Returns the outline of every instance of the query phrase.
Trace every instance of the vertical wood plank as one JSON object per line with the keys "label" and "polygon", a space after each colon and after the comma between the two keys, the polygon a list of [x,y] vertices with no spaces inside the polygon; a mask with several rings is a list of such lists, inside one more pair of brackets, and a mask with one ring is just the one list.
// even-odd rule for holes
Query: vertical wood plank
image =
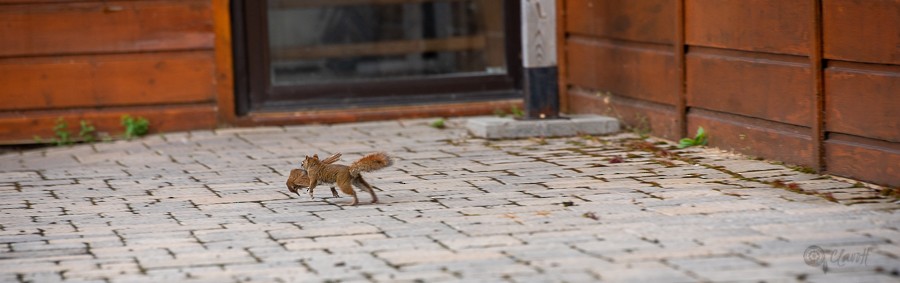
{"label": "vertical wood plank", "polygon": [[676,5],[674,54],[676,69],[676,86],[675,88],[677,97],[676,104],[676,126],[675,131],[681,136],[687,136],[687,125],[686,86],[685,39],[685,0],[678,0]]}
{"label": "vertical wood plank", "polygon": [[212,7],[215,39],[214,43],[215,47],[214,51],[215,55],[215,71],[216,93],[218,109],[217,114],[219,123],[233,123],[236,119],[234,89],[233,60],[232,49],[231,22],[229,0],[213,0]]}
{"label": "vertical wood plank", "polygon": [[824,140],[825,136],[824,125],[824,118],[825,104],[823,76],[824,75],[823,64],[823,34],[822,11],[822,4],[821,0],[810,0],[812,9],[811,13],[810,50],[810,64],[812,71],[812,92],[814,99],[811,134],[813,145],[813,167],[817,172],[821,172],[826,169]]}

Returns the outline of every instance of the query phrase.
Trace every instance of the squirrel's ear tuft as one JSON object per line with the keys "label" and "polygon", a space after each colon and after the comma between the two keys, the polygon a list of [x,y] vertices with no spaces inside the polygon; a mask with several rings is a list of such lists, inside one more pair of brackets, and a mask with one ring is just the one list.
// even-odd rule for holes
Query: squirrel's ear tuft
{"label": "squirrel's ear tuft", "polygon": [[314,154],[313,159],[318,159],[318,155],[316,154]]}

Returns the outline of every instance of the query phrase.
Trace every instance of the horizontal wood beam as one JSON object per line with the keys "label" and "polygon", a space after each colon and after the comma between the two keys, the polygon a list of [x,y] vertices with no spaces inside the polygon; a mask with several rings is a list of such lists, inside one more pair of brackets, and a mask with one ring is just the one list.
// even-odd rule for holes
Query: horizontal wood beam
{"label": "horizontal wood beam", "polygon": [[350,111],[346,109],[294,112],[255,113],[242,117],[238,117],[230,123],[239,126],[282,125],[287,125],[311,123],[342,123],[381,120],[441,117],[449,117],[483,115],[493,113],[498,109],[509,109],[514,105],[522,109],[522,99],[510,99],[493,101],[439,104],[434,104],[411,106],[401,106],[360,108]]}
{"label": "horizontal wood beam", "polygon": [[436,39],[420,40],[405,40],[349,44],[316,46],[312,47],[302,47],[274,49],[272,53],[273,60],[296,60],[339,57],[358,56],[389,55],[394,55],[425,52],[448,51],[477,50],[485,48],[485,38],[481,35],[476,36],[464,36]]}
{"label": "horizontal wood beam", "polygon": [[88,108],[76,108],[61,110],[0,112],[0,144],[20,144],[35,143],[34,136],[40,137],[45,141],[50,140],[55,134],[53,130],[58,118],[63,118],[73,139],[78,139],[81,119],[87,121],[96,127],[96,133],[104,132],[114,137],[121,135],[124,130],[120,120],[123,115],[129,115],[133,117],[144,117],[150,121],[150,133],[157,133],[204,129],[214,129],[217,124],[216,115],[217,109],[215,105],[211,103],[201,104],[176,104],[130,107]]}
{"label": "horizontal wood beam", "polygon": [[[318,8],[320,7],[331,6],[363,5],[380,5],[403,4],[413,4],[433,2],[439,2],[435,0],[310,0],[302,1],[280,0],[271,1],[271,8],[289,9]],[[441,0],[440,2],[462,1],[464,0]]]}

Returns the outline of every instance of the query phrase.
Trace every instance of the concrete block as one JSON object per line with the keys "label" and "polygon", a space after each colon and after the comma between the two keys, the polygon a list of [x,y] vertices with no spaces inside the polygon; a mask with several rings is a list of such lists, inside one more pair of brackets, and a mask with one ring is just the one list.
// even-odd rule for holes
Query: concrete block
{"label": "concrete block", "polygon": [[574,136],[580,134],[601,135],[614,133],[619,131],[619,121],[611,117],[592,115],[574,115],[558,119],[536,120],[518,120],[507,117],[476,117],[468,119],[467,128],[472,135],[480,138],[495,139],[541,137],[557,137]]}

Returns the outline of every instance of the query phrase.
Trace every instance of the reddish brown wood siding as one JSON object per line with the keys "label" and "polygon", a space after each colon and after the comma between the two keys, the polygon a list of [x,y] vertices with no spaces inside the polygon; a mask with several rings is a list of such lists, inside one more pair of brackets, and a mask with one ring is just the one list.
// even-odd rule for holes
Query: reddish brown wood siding
{"label": "reddish brown wood siding", "polygon": [[34,135],[50,137],[55,119],[62,117],[68,121],[71,129],[82,119],[91,120],[100,132],[120,133],[119,117],[124,114],[146,116],[151,122],[151,131],[158,132],[214,127],[216,123],[216,86],[212,5],[209,0],[171,1],[23,1],[2,0],[0,5],[0,37],[4,39],[0,47],[0,92],[4,98],[0,106],[0,140],[5,142],[30,141]]}
{"label": "reddish brown wood siding", "polygon": [[859,178],[881,184],[900,185],[900,105],[900,0],[862,1],[847,0],[795,1],[765,0],[688,0],[668,1],[646,0],[564,0],[565,33],[562,40],[565,92],[569,113],[593,112],[617,116],[633,127],[649,126],[655,134],[675,140],[702,126],[710,132],[710,145],[810,167],[839,175]]}

